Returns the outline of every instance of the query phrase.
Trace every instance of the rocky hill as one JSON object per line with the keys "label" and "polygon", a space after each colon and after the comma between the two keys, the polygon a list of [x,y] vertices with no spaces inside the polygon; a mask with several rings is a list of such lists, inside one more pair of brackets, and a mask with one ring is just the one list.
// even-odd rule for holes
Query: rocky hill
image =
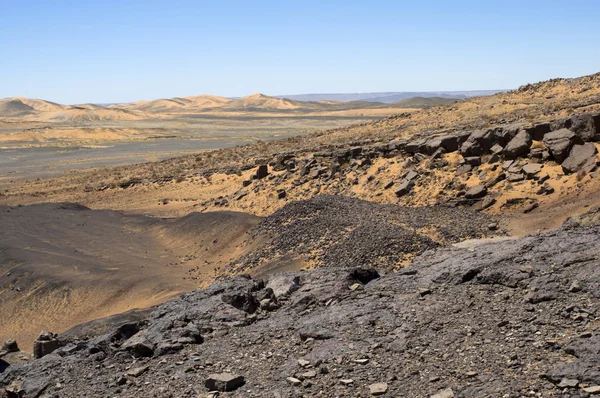
{"label": "rocky hill", "polygon": [[[328,268],[306,272],[273,274],[263,281],[240,275],[166,303],[138,321],[122,322],[105,334],[84,336],[41,334],[34,349],[37,361],[8,367],[0,376],[4,397],[159,396],[183,397],[216,396],[220,391],[231,397],[362,396],[468,397],[483,396],[588,396],[600,391],[597,348],[600,275],[598,209],[571,221],[555,231],[499,242],[472,242],[468,247],[428,251],[397,273],[385,273],[369,268]],[[5,345],[4,362],[22,360],[13,341]]]}

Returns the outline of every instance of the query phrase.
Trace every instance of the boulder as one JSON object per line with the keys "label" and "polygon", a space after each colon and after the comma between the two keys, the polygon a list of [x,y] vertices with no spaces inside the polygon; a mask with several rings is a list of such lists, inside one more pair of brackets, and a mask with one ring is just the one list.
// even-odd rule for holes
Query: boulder
{"label": "boulder", "polygon": [[256,172],[256,177],[257,179],[261,179],[267,177],[269,173],[268,172],[268,165],[264,164],[263,165],[259,165]]}
{"label": "boulder", "polygon": [[465,163],[472,166],[477,166],[481,165],[481,158],[477,156],[471,156],[473,157],[468,157],[464,158]]}
{"label": "boulder", "polygon": [[412,181],[416,179],[419,175],[415,170],[411,169],[405,174],[404,179],[408,181]]}
{"label": "boulder", "polygon": [[467,190],[466,194],[465,192],[465,197],[468,199],[476,199],[484,197],[487,193],[487,188],[483,185],[476,185]]}
{"label": "boulder", "polygon": [[221,373],[217,374],[210,374],[205,383],[205,387],[212,391],[220,391],[224,392],[233,391],[237,389],[245,384],[245,380],[243,376],[231,374],[232,373]]}
{"label": "boulder", "polygon": [[121,350],[128,351],[132,352],[136,357],[149,357],[153,355],[154,351],[154,344],[148,340],[145,336],[140,333],[138,333],[131,337],[121,346]]}
{"label": "boulder", "polygon": [[426,143],[427,145],[428,140],[424,138],[418,138],[420,139],[416,139],[409,142],[405,145],[404,150],[408,153],[425,153],[427,152],[427,148]]}
{"label": "boulder", "polygon": [[251,314],[255,312],[259,308],[260,304],[258,300],[249,292],[242,293],[240,292],[222,293],[221,299],[224,303],[228,304],[238,309]]}
{"label": "boulder", "polygon": [[585,143],[587,144],[573,146],[569,155],[564,161],[561,166],[565,174],[577,172],[581,170],[589,173],[596,168],[596,157],[597,149],[595,145],[591,143]]}
{"label": "boulder", "polygon": [[452,152],[457,151],[462,143],[466,140],[467,136],[463,135],[454,135],[448,134],[445,135],[434,137],[425,143],[424,147],[425,151],[429,154],[433,154],[437,150],[441,148],[448,152]]}
{"label": "boulder", "polygon": [[568,129],[561,129],[544,135],[543,142],[550,152],[550,153],[558,163],[562,163],[568,155],[574,144],[583,144],[583,141],[572,131]]}
{"label": "boulder", "polygon": [[532,141],[531,137],[525,130],[521,130],[506,146],[503,151],[504,155],[507,159],[514,159],[526,156],[529,152]]}
{"label": "boulder", "polygon": [[0,356],[2,355],[1,353],[9,353],[16,352],[20,351],[20,350],[17,343],[15,339],[10,339],[5,342],[0,349]]}
{"label": "boulder", "polygon": [[504,149],[501,145],[497,144],[494,144],[491,148],[490,150],[492,154],[494,154],[498,155],[502,153]]}
{"label": "boulder", "polygon": [[405,195],[409,193],[414,185],[413,181],[408,180],[404,179],[397,188],[395,192],[396,196],[400,197]]}
{"label": "boulder", "polygon": [[275,274],[269,278],[266,287],[271,289],[276,297],[284,296],[288,296],[299,289],[301,284],[299,276],[294,276],[287,274]]}
{"label": "boulder", "polygon": [[552,129],[551,128],[551,124],[549,123],[542,123],[529,128],[525,129],[530,136],[531,136],[533,140],[540,141],[544,138],[545,135],[549,133]]}
{"label": "boulder", "polygon": [[574,132],[583,142],[598,141],[600,138],[598,129],[600,126],[596,126],[596,122],[591,115],[578,115],[571,118],[571,125],[570,130]]}
{"label": "boulder", "polygon": [[53,352],[60,347],[60,343],[55,334],[44,331],[43,330],[35,342],[34,341],[33,352],[34,358],[38,359],[43,357]]}
{"label": "boulder", "polygon": [[461,154],[465,157],[472,156],[480,156],[488,152],[495,143],[493,133],[490,131],[485,131],[479,130],[472,133],[468,138],[462,145],[460,150]]}

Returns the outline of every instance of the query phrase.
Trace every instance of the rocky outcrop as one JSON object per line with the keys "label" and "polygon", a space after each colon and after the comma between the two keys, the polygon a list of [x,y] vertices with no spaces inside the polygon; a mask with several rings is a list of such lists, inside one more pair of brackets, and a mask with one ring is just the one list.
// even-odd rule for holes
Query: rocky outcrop
{"label": "rocky outcrop", "polygon": [[[497,242],[471,241],[457,248],[428,251],[408,266],[388,275],[368,269],[331,268],[275,275],[265,282],[240,275],[163,304],[142,321],[122,327],[89,340],[71,341],[43,358],[24,365],[12,366],[0,375],[1,390],[5,396],[73,397],[88,396],[199,396],[214,391],[231,391],[231,396],[318,396],[322,391],[325,396],[422,396],[429,397],[522,396],[523,391],[543,392],[543,396],[584,396],[598,390],[600,379],[595,315],[600,311],[600,261],[597,248],[600,243],[599,211],[567,223],[556,231]],[[279,305],[277,309],[249,313],[223,299],[223,295],[262,297],[270,285]],[[177,350],[155,350],[152,356],[135,358],[122,346],[129,338],[141,334],[158,346],[180,342]],[[188,339],[190,328],[204,337],[199,343]]]}

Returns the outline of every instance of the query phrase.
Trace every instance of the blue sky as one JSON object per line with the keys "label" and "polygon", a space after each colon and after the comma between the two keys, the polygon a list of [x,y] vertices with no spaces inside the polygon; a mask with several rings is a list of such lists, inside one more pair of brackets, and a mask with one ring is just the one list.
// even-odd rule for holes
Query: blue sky
{"label": "blue sky", "polygon": [[445,1],[351,1],[179,1],[127,0],[77,1],[0,1],[0,97],[21,96],[46,99],[63,103],[118,102],[208,93],[226,96],[241,96],[259,92],[272,95],[311,93],[393,91],[423,91],[509,88],[554,77],[574,77],[600,71],[600,0]]}

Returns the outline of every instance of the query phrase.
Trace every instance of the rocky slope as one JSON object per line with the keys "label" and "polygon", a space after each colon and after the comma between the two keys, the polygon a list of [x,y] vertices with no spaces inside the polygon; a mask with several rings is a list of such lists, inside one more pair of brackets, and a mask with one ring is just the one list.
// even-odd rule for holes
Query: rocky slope
{"label": "rocky slope", "polygon": [[77,174],[64,178],[31,182],[26,185],[7,185],[1,200],[9,204],[59,200],[83,203],[93,208],[114,208],[132,212],[148,212],[162,216],[181,216],[191,211],[236,210],[266,217],[290,202],[309,199],[319,194],[344,195],[377,202],[416,206],[444,203],[470,206],[491,213],[548,213],[560,223],[569,215],[553,213],[574,196],[591,194],[598,189],[597,168],[600,134],[600,74],[576,79],[559,79],[523,87],[512,92],[471,99],[460,103],[393,117],[381,121],[272,142],[231,148],[159,162]]}
{"label": "rocky slope", "polygon": [[[595,208],[586,216],[571,220],[557,230],[520,239],[495,242],[476,241],[466,247],[424,252],[413,264],[396,273],[382,274],[369,268],[327,268],[311,271],[271,275],[266,281],[237,276],[163,304],[142,321],[123,324],[108,333],[81,340],[46,334],[37,342],[39,352],[47,355],[28,364],[11,366],[0,375],[5,397],[81,397],[85,396],[170,397],[216,396],[210,390],[230,390],[221,396],[289,397],[300,396],[364,396],[457,397],[588,396],[599,391],[597,315],[600,310],[600,259],[597,248],[600,243],[600,213]],[[61,346],[49,354],[43,349]]]}

